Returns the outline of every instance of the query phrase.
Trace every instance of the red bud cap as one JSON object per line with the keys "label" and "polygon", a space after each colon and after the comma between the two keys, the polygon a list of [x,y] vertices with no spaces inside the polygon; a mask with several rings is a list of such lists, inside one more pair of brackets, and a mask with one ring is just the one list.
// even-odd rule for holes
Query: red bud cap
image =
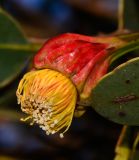
{"label": "red bud cap", "polygon": [[[126,43],[115,37],[93,37],[76,34],[68,33],[67,34],[63,34],[47,41],[34,58],[34,65],[36,69],[50,68],[51,69],[56,70],[62,73],[71,79],[72,81],[75,85],[78,91],[79,95],[79,103],[83,104],[83,103],[89,96],[93,88],[103,75],[107,72],[109,65],[110,57],[113,51],[122,46]],[[86,104],[89,105],[89,103]]]}

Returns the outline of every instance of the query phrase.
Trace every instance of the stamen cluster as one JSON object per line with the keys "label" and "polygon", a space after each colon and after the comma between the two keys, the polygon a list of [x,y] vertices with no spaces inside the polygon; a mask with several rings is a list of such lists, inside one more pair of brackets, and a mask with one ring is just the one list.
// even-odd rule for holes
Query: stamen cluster
{"label": "stamen cluster", "polygon": [[17,93],[18,101],[19,105],[21,102],[21,107],[22,111],[28,114],[32,118],[33,122],[37,123],[46,133],[47,135],[56,133],[57,132],[61,130],[60,137],[63,137],[63,133],[65,133],[68,129],[71,123],[73,116],[75,108],[77,93],[76,94],[76,89],[70,80],[59,72],[48,69],[44,69],[42,70],[32,71],[26,74],[20,82],[18,88]]}

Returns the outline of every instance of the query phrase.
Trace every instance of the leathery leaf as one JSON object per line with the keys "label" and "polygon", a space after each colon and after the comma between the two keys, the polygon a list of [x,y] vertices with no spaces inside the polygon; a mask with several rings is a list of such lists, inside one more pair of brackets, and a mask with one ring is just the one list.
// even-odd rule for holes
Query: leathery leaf
{"label": "leathery leaf", "polygon": [[92,93],[92,105],[95,110],[101,115],[108,119],[121,124],[135,125],[139,126],[139,56],[138,58],[134,58],[119,66],[109,73],[102,78],[94,89]]}

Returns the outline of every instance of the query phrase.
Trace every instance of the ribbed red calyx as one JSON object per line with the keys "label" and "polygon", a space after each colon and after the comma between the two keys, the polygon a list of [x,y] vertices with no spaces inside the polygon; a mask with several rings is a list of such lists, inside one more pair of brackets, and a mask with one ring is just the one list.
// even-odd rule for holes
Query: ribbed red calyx
{"label": "ribbed red calyx", "polygon": [[73,34],[69,33],[67,34],[63,34],[47,41],[37,54],[35,55],[34,60],[34,65],[36,69],[39,69],[48,68],[56,70],[64,74],[72,80],[76,87],[79,93],[80,100],[79,100],[82,104],[82,100],[83,101],[89,97],[91,91],[101,77],[106,74],[109,66],[109,63],[110,57],[113,51],[118,48],[124,45],[124,42],[121,41],[115,37],[91,37],[77,34]]}

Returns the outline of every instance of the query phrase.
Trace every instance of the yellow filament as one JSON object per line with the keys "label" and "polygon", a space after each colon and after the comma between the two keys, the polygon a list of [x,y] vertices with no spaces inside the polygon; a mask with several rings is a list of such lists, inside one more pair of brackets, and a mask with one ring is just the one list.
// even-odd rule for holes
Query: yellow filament
{"label": "yellow filament", "polygon": [[75,87],[70,80],[70,79],[58,72],[53,70],[48,69],[44,69],[42,70],[32,71],[24,75],[23,79],[20,81],[16,94],[18,99],[18,103],[21,103],[21,107],[22,111],[30,115],[31,116],[27,117],[24,121],[28,120],[26,119],[32,118],[34,122],[38,123],[42,129],[43,128],[46,132],[48,134],[52,134],[61,130],[63,130],[59,137],[63,137],[63,135],[69,128],[71,124],[75,108],[77,96],[77,92]]}

